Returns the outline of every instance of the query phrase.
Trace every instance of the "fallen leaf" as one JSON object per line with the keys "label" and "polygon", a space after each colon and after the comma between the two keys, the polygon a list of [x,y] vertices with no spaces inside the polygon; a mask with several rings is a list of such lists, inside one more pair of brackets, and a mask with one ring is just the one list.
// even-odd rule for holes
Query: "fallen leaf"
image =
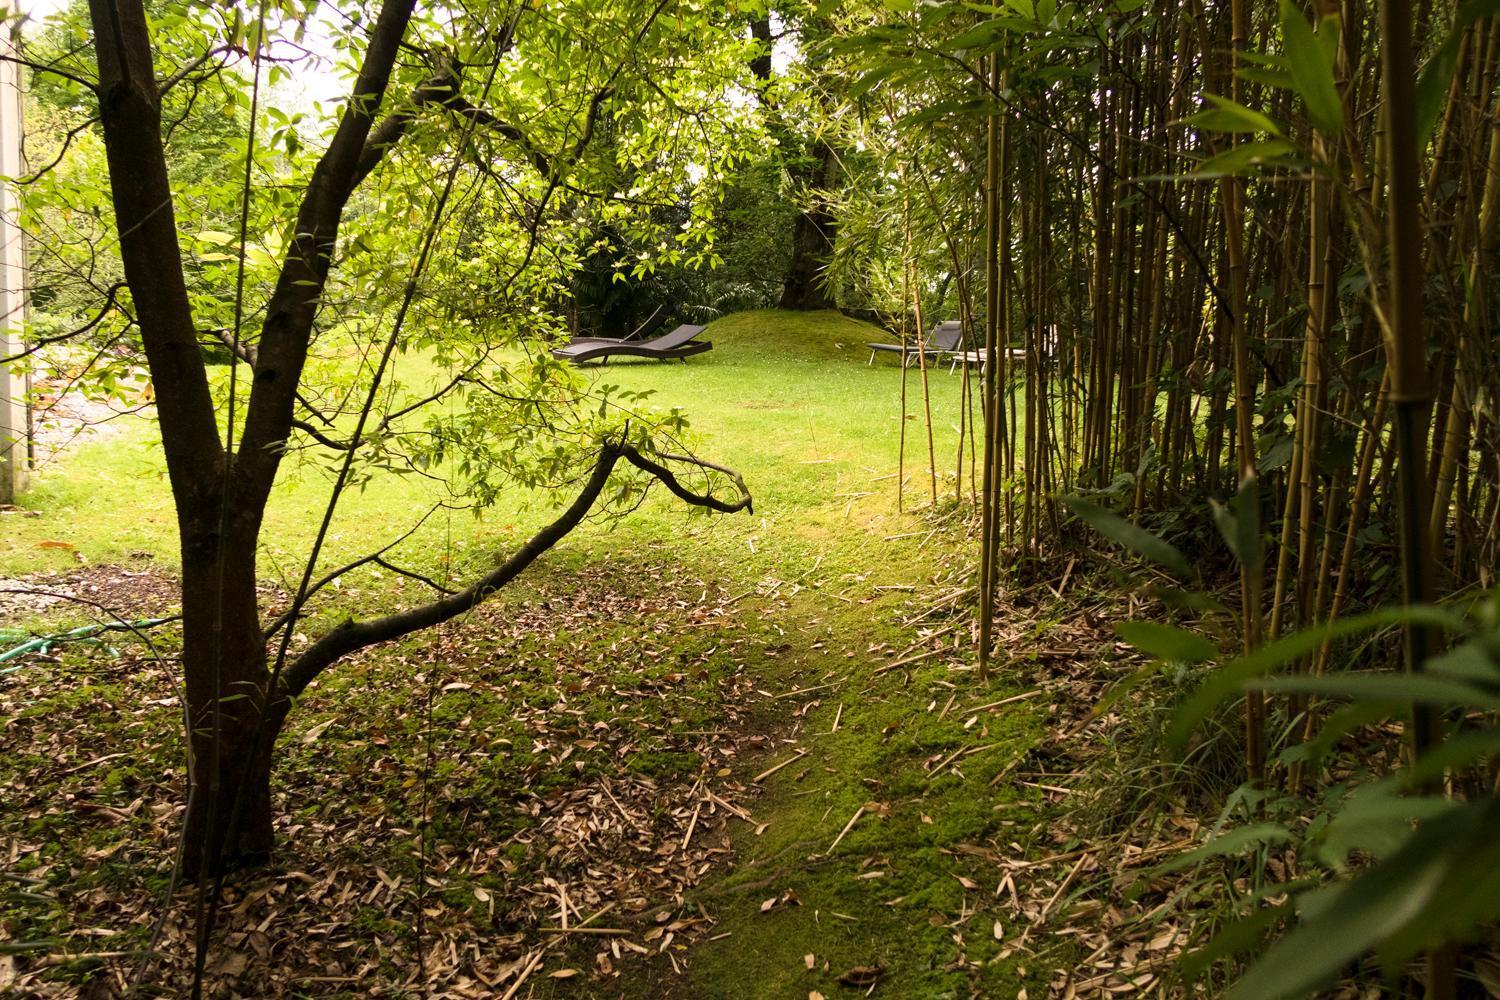
{"label": "fallen leaf", "polygon": [[302,739],[303,745],[309,745],[313,743],[334,723],[335,719],[331,718],[312,727],[303,735]]}
{"label": "fallen leaf", "polygon": [[875,985],[883,974],[884,970],[882,966],[855,966],[844,972],[838,979],[841,984],[854,987],[865,988]]}

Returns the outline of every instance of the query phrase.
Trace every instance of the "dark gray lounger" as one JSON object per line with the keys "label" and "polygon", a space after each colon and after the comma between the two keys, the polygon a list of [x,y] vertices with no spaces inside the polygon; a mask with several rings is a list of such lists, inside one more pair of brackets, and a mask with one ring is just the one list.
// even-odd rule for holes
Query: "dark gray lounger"
{"label": "dark gray lounger", "polygon": [[711,342],[693,340],[705,327],[692,325],[681,325],[669,333],[648,341],[638,342],[616,340],[585,342],[577,342],[551,350],[553,357],[578,363],[596,360],[606,360],[611,357],[638,357],[662,360],[681,359],[685,361],[688,356],[712,350]]}
{"label": "dark gray lounger", "polygon": [[641,325],[622,338],[585,337],[572,339],[567,346],[622,343],[637,343],[646,341],[654,335],[662,328],[676,311],[676,307],[669,305],[661,305]]}
{"label": "dark gray lounger", "polygon": [[887,344],[867,343],[872,352],[868,364],[872,364],[877,352],[884,351],[900,354],[904,351],[907,355],[907,365],[911,364],[921,354],[931,357],[937,357],[957,351],[963,339],[963,332],[961,323],[957,321],[948,321],[936,325],[925,340],[922,351],[918,351],[915,345]]}

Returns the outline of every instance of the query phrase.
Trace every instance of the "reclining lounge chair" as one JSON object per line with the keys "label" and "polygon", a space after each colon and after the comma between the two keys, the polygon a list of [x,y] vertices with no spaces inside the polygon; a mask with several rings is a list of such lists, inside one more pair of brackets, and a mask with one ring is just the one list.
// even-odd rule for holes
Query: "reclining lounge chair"
{"label": "reclining lounge chair", "polygon": [[622,338],[586,337],[573,338],[567,346],[573,346],[583,344],[635,343],[647,341],[663,328],[677,309],[669,304],[664,304],[656,309],[642,324]]}
{"label": "reclining lounge chair", "polygon": [[924,341],[920,352],[915,345],[887,344],[868,343],[871,354],[867,365],[872,364],[877,353],[883,351],[906,355],[905,363],[909,366],[917,361],[921,354],[929,358],[939,358],[958,350],[963,339],[963,331],[961,323],[957,321],[948,321],[935,325]]}
{"label": "reclining lounge chair", "polygon": [[554,357],[576,363],[598,360],[606,363],[610,357],[638,357],[662,360],[681,359],[686,363],[686,357],[713,349],[711,342],[693,340],[705,327],[693,325],[683,325],[666,334],[647,341],[605,340],[601,339],[577,341],[550,351]]}

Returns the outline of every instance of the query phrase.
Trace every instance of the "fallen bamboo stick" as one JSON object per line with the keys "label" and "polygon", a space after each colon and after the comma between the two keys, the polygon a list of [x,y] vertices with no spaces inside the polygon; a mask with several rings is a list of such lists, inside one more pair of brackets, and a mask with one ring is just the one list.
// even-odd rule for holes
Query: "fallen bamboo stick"
{"label": "fallen bamboo stick", "polygon": [[864,814],[866,810],[865,806],[861,805],[847,823],[831,845],[824,853],[826,855],[831,853]]}
{"label": "fallen bamboo stick", "polygon": [[807,755],[809,751],[804,748],[798,748],[792,757],[766,770],[752,779],[752,783],[758,783],[792,763]]}
{"label": "fallen bamboo stick", "polygon": [[1034,690],[975,707],[961,710],[958,714],[966,716],[1012,703],[1031,698],[1043,693],[1043,689],[1034,689]]}

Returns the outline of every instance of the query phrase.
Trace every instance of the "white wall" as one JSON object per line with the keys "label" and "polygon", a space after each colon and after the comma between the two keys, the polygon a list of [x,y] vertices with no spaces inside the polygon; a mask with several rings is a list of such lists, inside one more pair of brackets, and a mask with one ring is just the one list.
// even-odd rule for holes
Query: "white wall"
{"label": "white wall", "polygon": [[[21,350],[27,298],[24,236],[17,224],[17,201],[13,187],[0,184],[0,357],[16,354]],[[13,503],[17,492],[24,488],[28,471],[27,416],[25,401],[26,375],[0,364],[0,503]],[[0,176],[13,177],[22,174],[22,99],[20,66],[8,61],[0,61]],[[0,25],[0,51],[13,52],[14,22]],[[0,0],[0,15],[13,9],[11,0]]]}

